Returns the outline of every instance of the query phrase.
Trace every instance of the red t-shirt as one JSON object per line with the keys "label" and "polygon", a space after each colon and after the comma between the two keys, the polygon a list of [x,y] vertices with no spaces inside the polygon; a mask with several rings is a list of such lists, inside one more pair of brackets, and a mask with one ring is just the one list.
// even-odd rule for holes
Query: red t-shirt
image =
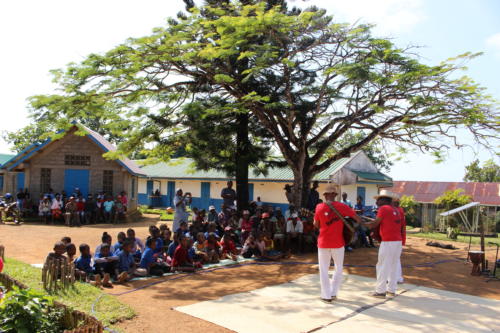
{"label": "red t-shirt", "polygon": [[[325,203],[321,203],[316,206],[314,220],[319,222],[320,233],[318,239],[318,248],[340,248],[346,246],[343,237],[343,231],[344,225],[342,221],[330,207]],[[332,204],[343,217],[355,217],[356,215],[355,211],[345,204],[338,202],[332,202]],[[332,223],[326,224],[332,221]]]}
{"label": "red t-shirt", "polygon": [[221,244],[222,248],[222,253],[225,254],[225,253],[232,254],[236,254],[237,252],[237,250],[234,241],[230,240],[227,241],[227,242],[224,240],[222,240],[220,244]]}
{"label": "red t-shirt", "polygon": [[399,213],[400,211],[401,221],[401,225],[402,241],[402,245],[405,245],[406,241],[406,221],[404,209],[402,207],[398,207]]}
{"label": "red t-shirt", "polygon": [[189,263],[191,263],[191,261],[188,255],[188,250],[183,248],[180,244],[176,249],[172,260],[172,267],[176,267],[183,266]]}
{"label": "red t-shirt", "polygon": [[402,241],[402,231],[401,227],[402,223],[401,219],[401,215],[398,209],[390,205],[385,205],[378,208],[377,218],[381,218],[380,227],[380,235],[382,241]]}

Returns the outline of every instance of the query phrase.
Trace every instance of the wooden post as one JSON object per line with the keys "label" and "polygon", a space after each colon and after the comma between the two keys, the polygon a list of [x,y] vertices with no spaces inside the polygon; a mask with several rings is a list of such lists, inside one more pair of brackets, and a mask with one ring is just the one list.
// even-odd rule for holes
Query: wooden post
{"label": "wooden post", "polygon": [[485,251],[484,229],[484,226],[483,219],[480,218],[479,213],[479,207],[477,207],[478,213],[477,215],[478,219],[479,226],[480,232],[480,237],[481,237],[480,241],[481,247],[481,251],[483,251],[483,253],[481,265],[481,271],[484,271],[486,268],[486,260],[485,258],[486,254],[484,253]]}

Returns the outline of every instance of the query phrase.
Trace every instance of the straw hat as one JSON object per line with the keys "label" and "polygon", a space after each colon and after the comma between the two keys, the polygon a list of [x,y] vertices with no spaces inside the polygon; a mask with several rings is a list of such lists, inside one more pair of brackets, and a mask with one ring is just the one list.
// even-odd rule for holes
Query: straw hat
{"label": "straw hat", "polygon": [[382,190],[381,190],[379,194],[373,197],[376,199],[378,199],[382,197],[386,197],[395,200],[399,199],[399,196],[395,193],[384,189]]}
{"label": "straw hat", "polygon": [[323,194],[332,193],[339,194],[340,192],[340,190],[339,185],[333,183],[329,183],[326,187],[324,191],[323,190]]}

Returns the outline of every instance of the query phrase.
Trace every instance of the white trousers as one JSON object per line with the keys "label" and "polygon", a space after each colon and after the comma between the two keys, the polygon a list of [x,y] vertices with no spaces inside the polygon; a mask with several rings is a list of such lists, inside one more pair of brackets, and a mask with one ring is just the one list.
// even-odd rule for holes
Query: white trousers
{"label": "white trousers", "polygon": [[404,281],[404,279],[402,273],[401,256],[398,258],[397,267],[396,265],[397,270],[396,275],[398,284],[399,283],[403,283]]}
{"label": "white trousers", "polygon": [[397,287],[397,283],[398,275],[397,277],[398,263],[400,264],[400,259],[402,248],[402,241],[392,241],[386,242],[382,241],[379,248],[378,255],[378,261],[376,267],[377,279],[375,292],[380,293],[390,292],[394,293]]}
{"label": "white trousers", "polygon": [[[339,289],[341,285],[343,277],[343,272],[344,250],[345,252],[344,246],[340,248],[318,248],[318,255],[319,269],[321,288],[321,298],[325,299],[329,299],[334,296],[336,296]],[[333,258],[335,268],[334,273],[332,279],[329,278],[329,272],[330,262]]]}

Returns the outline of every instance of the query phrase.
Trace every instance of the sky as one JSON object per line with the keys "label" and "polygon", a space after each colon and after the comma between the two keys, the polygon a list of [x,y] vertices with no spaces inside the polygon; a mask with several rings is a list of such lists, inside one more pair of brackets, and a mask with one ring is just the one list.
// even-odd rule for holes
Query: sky
{"label": "sky", "polygon": [[[144,0],[140,1],[122,0],[50,0],[46,1],[28,0],[0,1],[0,42],[2,46],[0,54],[0,132],[18,130],[29,123],[26,98],[39,94],[57,93],[48,70],[64,67],[69,62],[79,62],[91,53],[101,53],[119,44],[128,38],[148,35],[154,27],[165,25],[166,17],[173,16],[184,7],[182,0]],[[404,46],[410,45],[419,46],[418,52],[423,63],[433,64],[468,51],[485,53],[469,63],[467,74],[486,88],[493,97],[500,101],[500,18],[500,1],[495,0],[326,0],[296,0],[289,4],[303,7],[313,5],[324,8],[339,22],[374,23],[374,35],[391,38],[397,45]],[[477,158],[483,161],[492,157],[499,162],[495,154],[479,147],[450,150],[444,163],[436,164],[432,157],[418,152],[409,153],[401,160],[396,161],[389,174],[394,180],[459,181],[463,178],[465,165]],[[9,153],[9,146],[0,138],[0,153]]]}

